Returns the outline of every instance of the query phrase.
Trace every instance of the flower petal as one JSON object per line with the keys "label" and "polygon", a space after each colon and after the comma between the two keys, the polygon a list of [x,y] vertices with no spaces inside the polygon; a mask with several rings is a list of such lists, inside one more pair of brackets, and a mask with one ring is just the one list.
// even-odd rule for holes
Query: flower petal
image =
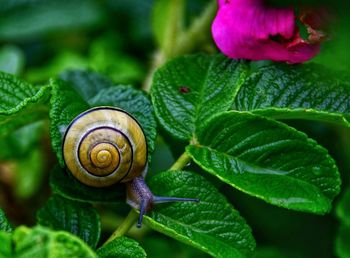
{"label": "flower petal", "polygon": [[232,58],[243,58],[253,60],[263,60],[267,59],[277,61],[286,61],[290,63],[294,63],[305,62],[317,54],[319,50],[319,44],[310,44],[302,39],[299,34],[295,22],[295,16],[292,8],[274,8],[265,6],[262,0],[219,0],[219,9],[212,26],[212,35],[219,49],[226,55]]}

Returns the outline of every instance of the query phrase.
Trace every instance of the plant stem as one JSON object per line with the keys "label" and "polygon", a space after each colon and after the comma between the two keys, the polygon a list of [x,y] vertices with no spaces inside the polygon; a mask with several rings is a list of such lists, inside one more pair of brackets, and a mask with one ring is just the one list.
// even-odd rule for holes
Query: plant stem
{"label": "plant stem", "polygon": [[160,51],[156,53],[153,56],[151,67],[149,71],[143,84],[142,89],[147,92],[149,92],[151,87],[153,75],[156,70],[162,65],[166,62],[166,58],[163,52]]}
{"label": "plant stem", "polygon": [[170,168],[169,170],[180,170],[184,167],[191,161],[191,158],[185,151],[178,159]]}
{"label": "plant stem", "polygon": [[193,22],[188,30],[182,33],[177,39],[177,41],[174,47],[173,53],[176,55],[180,55],[184,54],[189,53],[198,45],[206,40],[208,35],[207,31],[210,32],[210,26],[215,16],[215,13],[217,9],[217,0],[212,0],[206,7],[200,16],[196,19]]}
{"label": "plant stem", "polygon": [[181,9],[183,12],[183,3],[177,0],[173,0],[171,3],[173,7],[175,15],[170,18],[177,18],[168,24],[165,46],[156,53],[153,57],[152,64],[142,88],[144,91],[149,92],[151,85],[154,72],[162,65],[168,60],[177,56],[189,53],[197,46],[205,41],[207,33],[205,32],[210,30],[210,25],[215,15],[215,12],[217,8],[217,4],[216,0],[212,0],[207,6],[202,13],[191,25],[186,31],[182,31],[182,29],[177,20],[182,18],[180,14]]}
{"label": "plant stem", "polygon": [[169,10],[170,10],[168,14],[166,27],[162,47],[162,51],[164,52],[164,56],[168,58],[172,57],[175,54],[173,53],[176,48],[177,40],[178,36],[183,30],[183,25],[185,6],[185,1],[183,0],[169,0],[168,5],[169,3]]}
{"label": "plant stem", "polygon": [[133,226],[136,221],[138,217],[138,214],[133,208],[129,213],[125,219],[120,225],[107,240],[103,245],[105,245],[110,242],[119,237],[122,236],[127,233],[132,226]]}

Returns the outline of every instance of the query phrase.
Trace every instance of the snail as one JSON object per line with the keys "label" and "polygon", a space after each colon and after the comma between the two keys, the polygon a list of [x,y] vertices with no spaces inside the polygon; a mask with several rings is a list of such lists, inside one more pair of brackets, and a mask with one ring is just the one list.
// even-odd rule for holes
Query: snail
{"label": "snail", "polygon": [[138,121],[132,115],[121,109],[107,106],[105,107],[96,107],[88,110],[78,115],[68,126],[64,134],[62,151],[65,164],[74,177],[82,183],[92,187],[105,187],[122,183],[126,183],[127,195],[127,203],[140,211],[137,227],[141,227],[143,215],[152,209],[153,204],[166,202],[183,201],[198,202],[198,199],[154,196],[146,184],[144,178],[146,174],[148,157],[147,142],[144,132]]}

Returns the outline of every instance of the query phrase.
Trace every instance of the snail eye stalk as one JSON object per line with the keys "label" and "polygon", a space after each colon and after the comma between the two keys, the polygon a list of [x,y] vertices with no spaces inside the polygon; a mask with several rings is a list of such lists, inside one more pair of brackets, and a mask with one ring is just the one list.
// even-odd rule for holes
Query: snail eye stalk
{"label": "snail eye stalk", "polygon": [[127,203],[134,208],[139,209],[140,212],[137,224],[137,226],[139,229],[142,225],[143,216],[152,209],[153,205],[155,204],[171,202],[199,202],[200,200],[196,198],[188,198],[168,197],[154,196],[146,184],[143,177],[138,177],[133,179],[130,183],[127,183]]}

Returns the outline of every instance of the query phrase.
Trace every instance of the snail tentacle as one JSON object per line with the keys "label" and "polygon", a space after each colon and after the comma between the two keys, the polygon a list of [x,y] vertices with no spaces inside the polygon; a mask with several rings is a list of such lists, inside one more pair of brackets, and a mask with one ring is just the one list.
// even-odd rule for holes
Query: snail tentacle
{"label": "snail tentacle", "polygon": [[175,202],[199,202],[199,199],[195,198],[188,198],[168,197],[154,196],[153,194],[146,184],[144,178],[141,176],[134,178],[131,182],[127,183],[127,203],[134,208],[139,210],[140,212],[137,224],[137,227],[140,228],[142,224],[143,216],[152,209],[153,205],[158,203]]}

